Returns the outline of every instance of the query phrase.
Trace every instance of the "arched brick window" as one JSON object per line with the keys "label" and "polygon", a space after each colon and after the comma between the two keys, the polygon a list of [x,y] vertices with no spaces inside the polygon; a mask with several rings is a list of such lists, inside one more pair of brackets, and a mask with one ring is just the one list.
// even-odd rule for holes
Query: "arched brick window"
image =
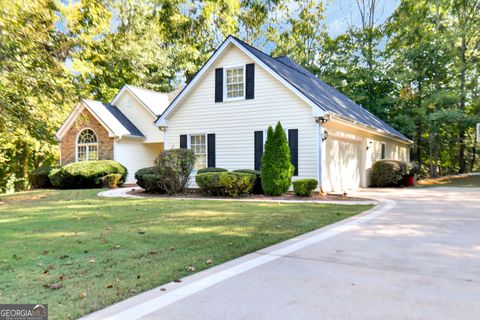
{"label": "arched brick window", "polygon": [[85,129],[80,132],[77,140],[76,157],[77,161],[85,161],[98,160],[98,142],[97,137],[94,131],[90,129]]}

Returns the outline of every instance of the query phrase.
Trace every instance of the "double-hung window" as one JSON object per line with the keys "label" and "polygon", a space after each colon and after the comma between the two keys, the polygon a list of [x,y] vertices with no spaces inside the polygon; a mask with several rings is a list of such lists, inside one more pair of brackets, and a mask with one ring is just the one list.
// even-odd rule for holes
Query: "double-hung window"
{"label": "double-hung window", "polygon": [[241,99],[245,97],[245,70],[244,66],[225,68],[225,94],[226,100],[233,99],[231,100],[237,99]]}
{"label": "double-hung window", "polygon": [[206,136],[203,134],[199,135],[190,135],[190,149],[194,152],[196,160],[195,162],[194,169],[197,170],[204,168],[206,168],[207,164],[206,141]]}

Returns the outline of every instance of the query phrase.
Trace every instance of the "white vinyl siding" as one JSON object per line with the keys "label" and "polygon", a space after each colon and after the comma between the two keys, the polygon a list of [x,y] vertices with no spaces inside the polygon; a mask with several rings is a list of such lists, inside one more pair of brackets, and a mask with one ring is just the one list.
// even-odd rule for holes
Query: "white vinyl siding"
{"label": "white vinyl siding", "polygon": [[128,169],[127,183],[135,183],[136,181],[134,176],[136,171],[142,168],[153,166],[156,159],[163,149],[163,143],[159,143],[145,144],[136,139],[123,138],[123,139],[114,142],[114,160],[120,163]]}
{"label": "white vinyl siding", "polygon": [[[392,139],[365,131],[355,127],[346,126],[335,120],[333,120],[324,125],[329,134],[327,140],[324,144],[325,154],[334,153],[332,150],[328,150],[329,140],[334,139],[342,139],[346,141],[350,141],[356,143],[360,143],[359,154],[360,179],[359,186],[365,187],[369,185],[371,167],[375,161],[381,160],[382,152],[382,143],[385,144],[385,158],[403,161],[409,161],[409,145],[397,141]],[[327,171],[332,169],[331,165],[327,162],[336,160],[326,157],[322,166],[324,171],[324,184],[326,187],[325,191],[333,191],[328,188],[336,183],[330,180]],[[342,160],[338,158],[337,163]]]}
{"label": "white vinyl siding", "polygon": [[200,132],[216,133],[216,166],[229,170],[254,168],[254,131],[265,130],[270,125],[275,126],[279,120],[285,128],[293,128],[298,129],[299,161],[299,176],[293,179],[310,177],[317,178],[316,163],[317,159],[316,124],[309,106],[259,65],[255,65],[255,98],[251,100],[240,100],[214,103],[215,69],[231,66],[245,65],[254,62],[236,47],[229,47],[215,62],[172,113],[168,119],[168,128],[166,132],[167,149],[179,147],[179,135]]}
{"label": "white vinyl siding", "polygon": [[140,130],[146,138],[144,141],[146,143],[156,143],[163,142],[164,135],[154,123],[156,119],[156,117],[142,105],[140,103],[127,89],[124,93],[116,103],[117,108]]}

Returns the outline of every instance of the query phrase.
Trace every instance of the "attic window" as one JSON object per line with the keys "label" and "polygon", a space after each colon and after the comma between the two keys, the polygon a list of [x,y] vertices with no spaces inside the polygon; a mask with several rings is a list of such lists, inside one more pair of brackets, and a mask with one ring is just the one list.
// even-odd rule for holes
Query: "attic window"
{"label": "attic window", "polygon": [[228,100],[243,99],[245,96],[245,70],[244,66],[238,66],[236,67],[225,68],[225,85],[226,99]]}

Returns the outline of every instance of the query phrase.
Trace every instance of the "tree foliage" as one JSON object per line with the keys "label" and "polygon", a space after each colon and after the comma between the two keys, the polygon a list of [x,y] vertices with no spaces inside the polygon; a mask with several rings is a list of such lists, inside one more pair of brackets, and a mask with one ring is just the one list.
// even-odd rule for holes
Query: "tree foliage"
{"label": "tree foliage", "polygon": [[227,35],[233,34],[269,52],[274,56],[287,55],[408,136],[415,142],[411,156],[421,165],[423,174],[435,175],[479,170],[480,165],[474,127],[480,120],[479,60],[480,56],[480,0],[401,0],[393,14],[384,23],[378,20],[383,0],[355,0],[359,24],[350,26],[341,34],[334,36],[328,34],[325,19],[325,7],[329,3],[322,0],[152,0],[91,0],[73,1],[43,0],[0,0],[0,191],[24,188],[30,171],[37,167],[57,164],[58,147],[53,135],[80,97],[109,101],[125,83],[160,91],[168,91],[190,80]]}
{"label": "tree foliage", "polygon": [[267,131],[267,136],[261,162],[261,175],[262,187],[265,194],[272,195],[280,195],[288,191],[291,184],[291,180],[294,170],[294,168],[290,160],[290,151],[285,132],[280,122],[278,122],[274,130],[270,125]]}

